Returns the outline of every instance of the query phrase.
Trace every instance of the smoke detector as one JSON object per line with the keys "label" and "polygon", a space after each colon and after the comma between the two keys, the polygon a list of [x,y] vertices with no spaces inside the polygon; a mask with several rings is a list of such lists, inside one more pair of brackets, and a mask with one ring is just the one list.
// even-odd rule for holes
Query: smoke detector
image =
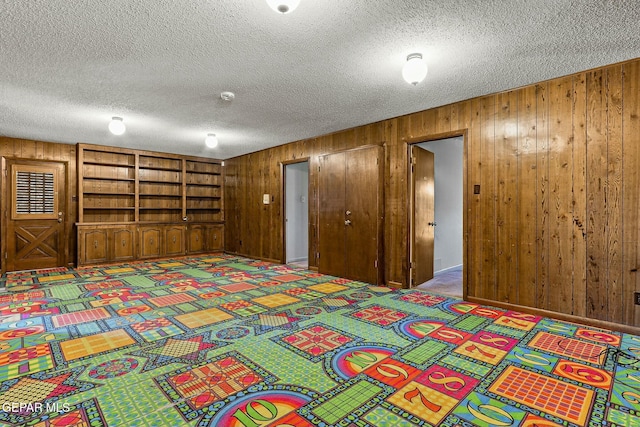
{"label": "smoke detector", "polygon": [[220,94],[220,98],[225,101],[230,102],[234,100],[235,96],[235,94],[229,91],[225,91]]}

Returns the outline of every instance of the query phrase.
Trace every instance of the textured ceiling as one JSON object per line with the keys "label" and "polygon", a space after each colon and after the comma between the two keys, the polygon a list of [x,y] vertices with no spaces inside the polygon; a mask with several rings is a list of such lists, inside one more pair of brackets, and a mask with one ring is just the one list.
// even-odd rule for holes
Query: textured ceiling
{"label": "textured ceiling", "polygon": [[[490,93],[508,89],[640,56],[640,1],[631,0],[303,0],[293,13],[281,16],[270,9],[265,0],[0,0],[0,135],[68,143],[81,142],[225,158]],[[408,53],[422,52],[430,68],[426,80],[414,87],[404,82],[400,71]],[[118,138],[106,130],[111,116],[123,116],[128,130]],[[216,149],[206,149],[203,138],[211,131],[217,134],[221,143]],[[227,104],[219,98],[221,91],[234,91],[236,100]]]}

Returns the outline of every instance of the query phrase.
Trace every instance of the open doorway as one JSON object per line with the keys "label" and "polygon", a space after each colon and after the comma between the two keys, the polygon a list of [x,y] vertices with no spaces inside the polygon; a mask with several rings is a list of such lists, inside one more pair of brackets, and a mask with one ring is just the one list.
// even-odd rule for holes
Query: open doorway
{"label": "open doorway", "polygon": [[434,293],[463,298],[463,173],[464,137],[459,136],[415,144],[411,146],[411,249],[411,285]]}
{"label": "open doorway", "polygon": [[285,243],[285,263],[308,269],[309,240],[308,215],[309,208],[308,199],[309,175],[309,161],[302,161],[295,163],[289,163],[284,165],[284,209],[285,215],[284,219]]}

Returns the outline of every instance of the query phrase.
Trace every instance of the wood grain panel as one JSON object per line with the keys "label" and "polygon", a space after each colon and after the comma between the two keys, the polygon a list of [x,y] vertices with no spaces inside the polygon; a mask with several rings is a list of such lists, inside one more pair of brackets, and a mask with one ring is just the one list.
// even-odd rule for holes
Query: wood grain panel
{"label": "wood grain panel", "polygon": [[572,117],[573,77],[562,78],[549,83],[549,114],[550,118],[548,127],[549,143],[549,288],[556,290],[554,297],[548,298],[546,306],[541,308],[571,314],[572,308],[572,277],[567,277],[566,272],[572,270],[572,221],[573,215],[571,191],[572,177],[572,142],[573,122]]}
{"label": "wood grain panel", "polygon": [[624,303],[623,298],[624,294],[623,273],[623,238],[622,233],[623,229],[622,180],[622,149],[623,145],[622,136],[622,66],[615,66],[607,69],[606,103],[607,107],[607,185],[606,190],[607,212],[606,210],[608,238],[606,243],[608,259],[606,280],[608,285],[607,297],[608,307],[606,321],[619,323],[623,321],[624,313]]}
{"label": "wood grain panel", "polygon": [[536,269],[537,251],[536,239],[537,233],[537,215],[536,134],[537,130],[536,121],[536,88],[531,86],[521,90],[518,97],[518,158],[517,175],[518,219],[517,242],[518,247],[517,270],[517,286],[513,286],[517,291],[515,304],[527,306],[536,306],[536,298],[537,273]]}
{"label": "wood grain panel", "polygon": [[[474,296],[485,295],[480,286],[482,282],[483,255],[482,246],[482,193],[483,183],[482,178],[483,164],[481,148],[481,125],[482,121],[481,108],[481,103],[479,99],[471,100],[471,108],[470,128],[468,134],[469,158],[467,163],[468,167],[467,173],[469,177],[469,203],[467,214],[470,232],[467,250],[469,254],[467,270],[467,295]],[[473,192],[478,185],[478,193]]]}
{"label": "wood grain panel", "polygon": [[608,259],[607,244],[609,237],[607,222],[607,201],[606,197],[608,176],[607,171],[607,131],[606,122],[607,118],[606,105],[607,72],[601,69],[587,73],[587,224],[587,317],[602,320],[607,320],[608,314],[608,302],[607,263]]}
{"label": "wood grain panel", "polygon": [[623,318],[620,323],[631,325],[640,325],[640,306],[633,303],[634,292],[640,292],[640,131],[640,61],[634,61],[623,65],[622,96],[623,103],[622,122],[622,140],[623,146],[622,167],[623,171],[622,184],[623,224],[623,282],[624,286],[623,297],[623,305],[624,309]]}
{"label": "wood grain panel", "polygon": [[536,224],[537,233],[536,246],[537,262],[536,269],[537,275],[536,298],[535,306],[539,308],[547,307],[549,295],[549,236],[550,232],[549,225],[549,161],[548,126],[549,122],[548,97],[548,82],[536,85],[536,162],[537,178],[536,195],[537,205]]}
{"label": "wood grain panel", "polygon": [[587,280],[587,197],[586,192],[587,166],[586,105],[586,73],[574,76],[573,89],[573,145],[572,168],[572,189],[573,221],[572,232],[573,254],[572,270],[573,276],[573,314],[577,316],[586,316]]}
{"label": "wood grain panel", "polygon": [[517,118],[518,92],[512,91],[498,95],[496,104],[495,141],[496,187],[496,249],[497,261],[496,284],[496,298],[501,301],[510,302],[517,300],[518,286],[514,286],[517,282],[517,251],[516,247],[518,223],[517,212]]}
{"label": "wood grain panel", "polygon": [[483,295],[490,299],[496,299],[497,277],[496,246],[497,221],[496,214],[496,205],[497,197],[496,190],[495,131],[496,114],[495,110],[496,96],[488,96],[481,99],[481,132],[480,137],[482,170],[481,174],[482,178],[481,199],[482,223],[493,223],[493,227],[481,227],[482,243],[482,262],[480,282]]}

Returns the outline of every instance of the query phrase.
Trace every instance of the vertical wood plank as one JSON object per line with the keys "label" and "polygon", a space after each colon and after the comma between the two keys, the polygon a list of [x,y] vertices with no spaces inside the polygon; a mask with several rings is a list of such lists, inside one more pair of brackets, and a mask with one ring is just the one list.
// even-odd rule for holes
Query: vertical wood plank
{"label": "vertical wood plank", "polygon": [[640,325],[640,305],[635,305],[633,301],[634,292],[640,292],[640,228],[640,96],[640,61],[634,61],[623,65],[622,97],[623,101],[622,134],[623,154],[622,158],[623,180],[622,196],[623,212],[623,238],[624,242],[623,253],[623,304],[624,310],[622,322],[628,325]]}
{"label": "vertical wood plank", "polygon": [[537,263],[536,270],[537,274],[536,299],[536,307],[543,308],[547,306],[549,295],[549,223],[549,162],[548,125],[549,120],[548,103],[548,83],[536,84],[536,144],[537,156],[536,160],[537,168],[537,215],[537,245],[536,249],[537,257]]}
{"label": "vertical wood plank", "polygon": [[549,287],[554,291],[554,296],[548,299],[546,309],[570,314],[572,309],[572,277],[567,275],[567,271],[571,271],[572,265],[572,200],[571,196],[572,162],[573,129],[572,124],[572,97],[573,81],[572,77],[553,80],[549,85],[549,172]]}
{"label": "vertical wood plank", "polygon": [[519,285],[517,281],[517,252],[515,246],[517,239],[518,222],[517,215],[517,197],[516,193],[517,183],[517,123],[518,117],[517,104],[517,92],[509,91],[498,95],[496,107],[495,138],[496,202],[496,253],[497,257],[496,296],[497,301],[512,302],[517,301],[517,294]]}
{"label": "vertical wood plank", "polygon": [[533,85],[521,90],[518,100],[518,173],[517,185],[518,203],[518,238],[517,279],[518,291],[516,304],[527,306],[536,306],[537,264],[537,247],[536,243],[537,229],[537,180],[536,172],[537,168],[536,149],[536,89]]}
{"label": "vertical wood plank", "polygon": [[607,136],[606,121],[607,117],[606,108],[606,72],[601,69],[587,72],[587,244],[587,316],[594,319],[606,320],[608,314],[607,287],[607,251],[608,231],[606,214],[607,210],[606,192],[607,188]]}
{"label": "vertical wood plank", "polygon": [[623,228],[622,189],[622,66],[614,66],[607,69],[607,85],[606,90],[607,98],[606,102],[607,106],[607,177],[606,212],[608,239],[606,243],[608,259],[607,266],[607,284],[608,288],[607,295],[608,305],[607,320],[618,323],[622,321],[624,305],[623,298],[624,294],[622,273],[623,259],[622,232]]}
{"label": "vertical wood plank", "polygon": [[587,274],[587,205],[586,184],[587,174],[586,170],[587,166],[586,107],[586,74],[582,73],[574,77],[573,90],[573,137],[572,188],[573,222],[572,231],[573,253],[572,269],[573,277],[573,303],[572,314],[579,316],[586,316]]}
{"label": "vertical wood plank", "polygon": [[[470,231],[469,244],[469,256],[467,292],[467,296],[483,297],[482,286],[483,253],[482,200],[482,190],[485,186],[483,179],[482,134],[482,106],[479,99],[473,99],[471,103],[471,122],[468,134],[469,140],[469,161],[468,165],[469,181],[469,196],[468,217]],[[474,189],[477,184],[480,193],[474,195]]]}
{"label": "vertical wood plank", "polygon": [[480,297],[492,300],[496,298],[496,226],[496,176],[495,171],[496,167],[495,156],[495,126],[496,114],[495,109],[496,95],[481,98],[481,137],[480,141],[481,147],[482,177],[481,202],[482,222],[486,224],[482,229],[482,263],[480,284],[481,288]]}

